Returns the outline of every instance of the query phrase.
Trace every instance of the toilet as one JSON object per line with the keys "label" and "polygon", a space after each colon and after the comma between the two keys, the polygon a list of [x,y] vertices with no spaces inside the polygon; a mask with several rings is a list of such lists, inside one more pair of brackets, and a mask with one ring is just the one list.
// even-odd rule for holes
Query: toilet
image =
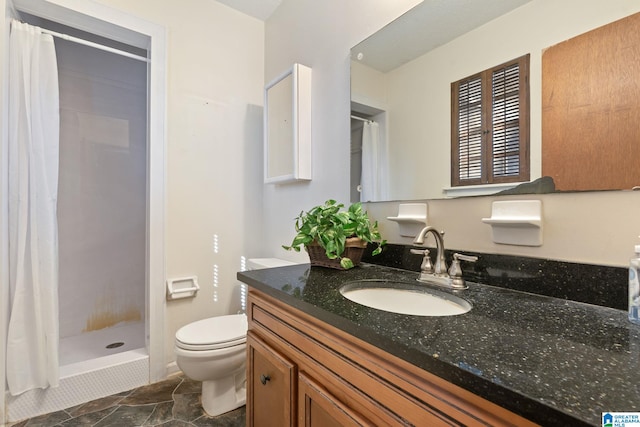
{"label": "toilet", "polygon": [[[184,326],[177,331],[175,337],[175,351],[177,365],[186,376],[194,380],[202,382],[202,407],[209,416],[216,416],[235,409],[245,404],[246,400],[246,347],[247,319],[245,313],[213,317],[193,322]],[[249,270],[282,266],[295,264],[288,261],[272,258],[248,259],[247,266]]]}

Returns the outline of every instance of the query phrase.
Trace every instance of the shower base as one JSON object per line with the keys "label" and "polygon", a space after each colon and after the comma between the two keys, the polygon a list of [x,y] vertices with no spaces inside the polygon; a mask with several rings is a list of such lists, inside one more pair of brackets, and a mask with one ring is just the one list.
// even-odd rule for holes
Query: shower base
{"label": "shower base", "polygon": [[[140,323],[111,328],[62,339],[60,343],[60,379],[58,387],[41,390],[31,390],[18,396],[12,396],[7,393],[6,399],[8,420],[13,422],[47,413],[54,412],[96,399],[149,384],[149,358],[144,341],[144,324]],[[109,349],[105,346],[123,341],[123,346]]]}
{"label": "shower base", "polygon": [[[144,322],[134,322],[72,336],[61,338],[59,346],[59,361],[61,369],[61,375],[68,373],[73,373],[73,365],[77,363],[136,349],[145,348],[145,337]],[[119,347],[113,345],[121,344]]]}

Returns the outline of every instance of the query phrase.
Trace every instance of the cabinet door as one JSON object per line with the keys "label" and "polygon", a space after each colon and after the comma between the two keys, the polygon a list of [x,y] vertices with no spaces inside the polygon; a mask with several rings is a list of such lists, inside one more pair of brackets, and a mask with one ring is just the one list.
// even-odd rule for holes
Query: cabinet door
{"label": "cabinet door", "polygon": [[298,412],[299,426],[311,427],[360,426],[373,426],[373,424],[365,420],[358,414],[347,407],[333,396],[325,389],[308,376],[301,372],[298,378]]}
{"label": "cabinet door", "polygon": [[287,359],[250,331],[247,337],[248,367],[247,390],[247,425],[258,427],[278,427],[293,426],[295,421],[295,391],[296,367]]}

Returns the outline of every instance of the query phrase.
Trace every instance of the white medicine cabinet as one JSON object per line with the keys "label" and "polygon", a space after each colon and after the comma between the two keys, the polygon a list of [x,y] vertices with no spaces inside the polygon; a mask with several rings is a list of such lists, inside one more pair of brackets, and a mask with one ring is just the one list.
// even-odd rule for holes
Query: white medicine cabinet
{"label": "white medicine cabinet", "polygon": [[295,63],[291,68],[271,82],[265,88],[264,129],[264,182],[280,184],[304,180],[311,180],[311,68]]}

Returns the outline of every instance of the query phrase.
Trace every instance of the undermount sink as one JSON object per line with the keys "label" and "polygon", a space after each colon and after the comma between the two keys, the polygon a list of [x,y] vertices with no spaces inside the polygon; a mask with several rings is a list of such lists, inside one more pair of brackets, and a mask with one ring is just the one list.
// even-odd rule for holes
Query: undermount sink
{"label": "undermount sink", "polygon": [[406,282],[374,279],[376,280],[361,280],[347,283],[340,288],[340,293],[346,298],[354,302],[371,308],[394,313],[421,316],[450,316],[464,314],[471,310],[472,305],[464,299],[447,293]]}

